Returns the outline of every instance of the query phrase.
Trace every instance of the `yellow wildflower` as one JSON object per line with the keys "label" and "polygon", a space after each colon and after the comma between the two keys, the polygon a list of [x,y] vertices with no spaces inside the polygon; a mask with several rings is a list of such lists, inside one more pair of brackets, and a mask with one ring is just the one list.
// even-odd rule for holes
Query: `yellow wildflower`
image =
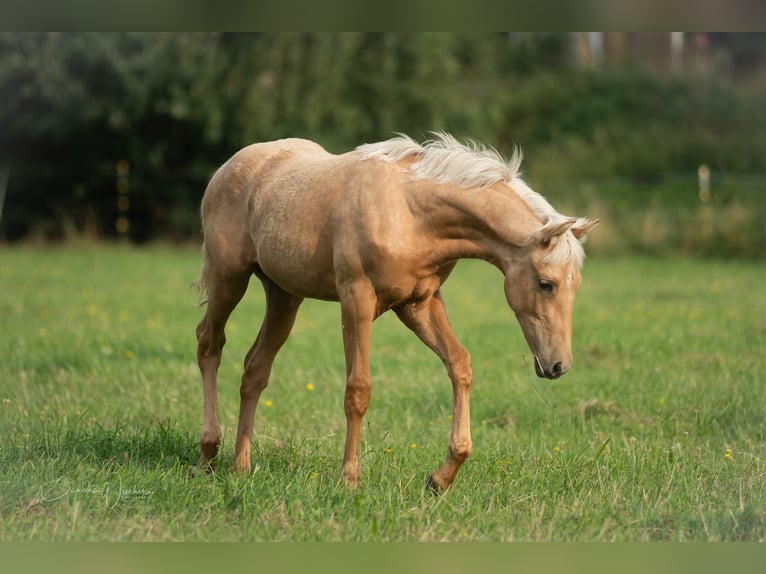
{"label": "yellow wildflower", "polygon": [[314,389],[315,388],[313,384],[309,383],[307,383],[305,388],[309,391],[313,391]]}

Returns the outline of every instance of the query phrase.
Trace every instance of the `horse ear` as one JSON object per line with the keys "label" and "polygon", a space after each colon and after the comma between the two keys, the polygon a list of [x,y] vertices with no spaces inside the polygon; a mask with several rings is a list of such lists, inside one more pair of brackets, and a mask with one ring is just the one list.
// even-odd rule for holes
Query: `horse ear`
{"label": "horse ear", "polygon": [[596,226],[600,223],[600,219],[593,219],[581,218],[577,220],[576,224],[571,227],[571,230],[573,234],[578,240],[583,241],[587,238],[587,234]]}
{"label": "horse ear", "polygon": [[575,218],[568,218],[566,219],[558,219],[552,220],[547,223],[538,231],[537,236],[538,241],[541,245],[545,246],[550,243],[552,239],[563,234],[573,226],[578,220]]}

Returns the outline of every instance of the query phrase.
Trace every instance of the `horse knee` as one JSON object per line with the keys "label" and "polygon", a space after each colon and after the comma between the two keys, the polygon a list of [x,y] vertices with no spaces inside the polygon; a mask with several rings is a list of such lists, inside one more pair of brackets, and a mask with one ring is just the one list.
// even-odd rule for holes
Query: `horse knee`
{"label": "horse knee", "polygon": [[460,369],[455,369],[453,372],[453,380],[456,386],[466,390],[470,390],[472,383],[472,370],[469,364],[468,366]]}
{"label": "horse knee", "polygon": [[472,383],[472,369],[470,355],[465,351],[458,356],[458,357],[451,361],[448,367],[450,377],[456,387],[470,390]]}
{"label": "horse knee", "polygon": [[346,387],[344,405],[345,411],[347,415],[364,416],[370,403],[371,393],[371,382],[369,379],[357,378],[349,378]]}

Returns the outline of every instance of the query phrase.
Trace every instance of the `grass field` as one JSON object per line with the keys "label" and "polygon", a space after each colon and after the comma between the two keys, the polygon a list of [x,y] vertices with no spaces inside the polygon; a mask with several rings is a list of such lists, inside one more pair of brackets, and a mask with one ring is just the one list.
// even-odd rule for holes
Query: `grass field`
{"label": "grass field", "polygon": [[231,320],[220,378],[221,417],[224,428],[223,460],[216,475],[191,478],[188,471],[197,458],[197,437],[201,422],[201,385],[196,366],[194,328],[202,312],[190,284],[200,267],[196,248],[77,246],[65,248],[0,248],[0,435],[0,541],[84,540],[457,541],[611,541],[764,540],[766,536],[766,388],[762,373],[766,343],[766,270],[762,263],[589,257],[575,308],[574,370],[555,382],[537,379],[519,328],[505,304],[499,272],[482,262],[461,262],[444,291],[453,326],[473,357],[475,379],[472,404],[474,451],[449,492],[437,499],[423,490],[425,480],[446,454],[452,393],[441,363],[391,315],[378,319],[373,336],[373,398],[362,435],[362,483],[356,493],[337,486],[343,442],[343,364],[338,305],[306,301],[291,338],[279,358],[256,416],[254,472],[245,478],[230,473],[242,359],[260,325],[263,298],[256,281]]}

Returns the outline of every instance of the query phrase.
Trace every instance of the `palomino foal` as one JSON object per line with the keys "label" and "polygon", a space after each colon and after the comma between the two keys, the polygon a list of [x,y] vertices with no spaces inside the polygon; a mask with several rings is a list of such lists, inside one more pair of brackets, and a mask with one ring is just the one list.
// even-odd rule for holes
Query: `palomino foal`
{"label": "palomino foal", "polygon": [[597,221],[562,216],[519,178],[520,153],[506,163],[495,151],[475,144],[463,145],[447,134],[437,134],[422,145],[405,136],[363,146],[342,155],[332,155],[315,143],[297,138],[254,144],[239,151],[213,175],[202,201],[204,244],[200,289],[207,291],[207,309],[197,328],[198,361],[203,381],[204,411],[199,468],[211,469],[220,446],[216,382],[228,317],[245,293],[251,275],[259,277],[265,291],[266,310],[261,329],[245,359],[234,461],[235,470],[249,473],[255,408],[268,381],[274,358],[289,335],[302,300],[307,297],[340,302],[346,367],[345,410],[347,429],[341,479],[353,487],[359,480],[358,454],[362,421],[371,397],[369,350],[373,320],[390,309],[444,362],[453,386],[453,422],[446,460],[427,482],[434,492],[448,488],[471,451],[469,400],[472,378],[469,354],[456,338],[446,315],[441,288],[460,258],[480,258],[493,264],[505,275],[505,294],[533,354],[536,375],[556,379],[571,367],[571,317],[584,252],[580,242]]}

